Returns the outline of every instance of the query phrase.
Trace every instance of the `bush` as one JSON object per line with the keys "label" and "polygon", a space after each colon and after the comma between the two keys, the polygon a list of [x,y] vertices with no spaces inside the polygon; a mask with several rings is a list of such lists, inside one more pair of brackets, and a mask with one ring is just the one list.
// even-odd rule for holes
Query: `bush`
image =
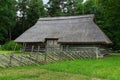
{"label": "bush", "polygon": [[[1,50],[10,50],[10,51],[15,49],[17,51],[18,49],[19,51],[22,46],[21,45],[14,42],[14,41],[10,41],[1,46]],[[15,47],[16,45],[16,49]]]}

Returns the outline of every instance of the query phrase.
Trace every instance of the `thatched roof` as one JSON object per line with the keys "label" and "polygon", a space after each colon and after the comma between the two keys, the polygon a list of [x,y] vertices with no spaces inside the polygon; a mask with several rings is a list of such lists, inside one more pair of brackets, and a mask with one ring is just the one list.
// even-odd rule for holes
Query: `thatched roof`
{"label": "thatched roof", "polygon": [[100,29],[94,22],[93,19],[94,19],[94,15],[85,15],[81,16],[77,16],[63,17],[44,18],[40,18],[35,25],[26,31],[14,41],[17,42],[45,42],[46,39],[58,39],[58,42],[61,43],[95,43],[110,44],[112,43],[109,39]]}

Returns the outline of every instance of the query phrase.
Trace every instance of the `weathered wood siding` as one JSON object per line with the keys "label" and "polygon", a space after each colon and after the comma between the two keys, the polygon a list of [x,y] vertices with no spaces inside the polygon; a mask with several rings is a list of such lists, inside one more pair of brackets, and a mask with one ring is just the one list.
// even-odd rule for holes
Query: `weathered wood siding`
{"label": "weathered wood siding", "polygon": [[103,56],[108,54],[107,48],[102,45],[72,45],[66,44],[68,45],[64,44],[58,44],[58,40],[46,40],[46,42],[44,43],[28,43],[24,44],[24,46],[23,51],[26,52],[44,52],[54,54],[52,53],[60,54],[61,52],[70,53],[75,52],[73,53],[78,53],[84,57],[94,57],[92,58],[99,57],[103,57]]}
{"label": "weathered wood siding", "polygon": [[58,44],[58,40],[46,40],[46,50],[47,52],[56,51],[57,48],[57,51],[60,47],[60,44]]}
{"label": "weathered wood siding", "polygon": [[[24,43],[23,46],[22,51],[25,52],[32,52],[30,51],[35,52],[45,52],[45,44],[41,43]],[[33,50],[32,51],[32,49],[33,49]]]}
{"label": "weathered wood siding", "polygon": [[90,47],[88,48],[92,47],[90,48],[95,47],[97,47],[101,50],[106,50],[108,48],[102,45],[63,45],[65,44],[61,45],[61,46],[63,49],[64,50],[68,50],[66,49],[71,50],[80,50],[81,46],[82,48],[86,47]]}
{"label": "weathered wood siding", "polygon": [[59,48],[58,40],[46,40],[46,46],[49,47],[57,47],[58,46]]}
{"label": "weathered wood siding", "polygon": [[62,51],[72,51],[77,52],[75,51],[79,52],[84,51],[84,53],[86,53],[90,55],[90,54],[94,56],[93,53],[95,53],[96,57],[101,56],[102,57],[106,55],[108,55],[109,51],[108,53],[107,47],[106,47],[102,45],[61,45],[62,49]]}

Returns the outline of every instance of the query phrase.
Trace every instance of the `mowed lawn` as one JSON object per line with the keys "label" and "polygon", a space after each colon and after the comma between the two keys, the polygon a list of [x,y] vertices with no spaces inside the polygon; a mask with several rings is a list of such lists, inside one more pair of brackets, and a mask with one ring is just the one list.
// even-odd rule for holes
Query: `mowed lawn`
{"label": "mowed lawn", "polygon": [[118,54],[116,55],[112,55],[108,57],[101,59],[83,59],[71,61],[67,61],[59,62],[43,65],[35,66],[35,65],[19,67],[3,69],[0,69],[0,80],[120,80],[120,55]]}

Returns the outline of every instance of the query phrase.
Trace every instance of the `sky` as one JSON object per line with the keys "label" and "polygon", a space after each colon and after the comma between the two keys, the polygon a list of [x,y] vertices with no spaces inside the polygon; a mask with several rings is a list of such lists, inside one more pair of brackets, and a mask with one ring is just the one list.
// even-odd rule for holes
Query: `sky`
{"label": "sky", "polygon": [[43,3],[46,4],[48,4],[46,3],[50,0],[43,0]]}
{"label": "sky", "polygon": [[[43,3],[46,4],[48,4],[46,3],[50,0],[43,0]],[[86,0],[83,1],[86,2]]]}

